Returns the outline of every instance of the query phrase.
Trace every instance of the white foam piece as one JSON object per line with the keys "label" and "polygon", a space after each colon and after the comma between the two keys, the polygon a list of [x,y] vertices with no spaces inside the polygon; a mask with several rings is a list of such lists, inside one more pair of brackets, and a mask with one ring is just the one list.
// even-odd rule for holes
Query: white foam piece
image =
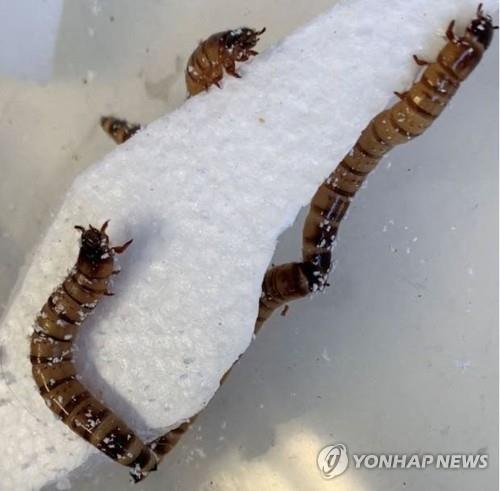
{"label": "white foam piece", "polygon": [[388,103],[394,90],[401,90],[410,84],[417,71],[411,59],[413,52],[431,59],[444,44],[442,35],[449,20],[456,17],[459,30],[473,17],[477,0],[375,2],[366,0],[341,1],[333,9],[241,68],[243,80],[224,80],[224,91],[214,90],[190,100],[179,109],[152,124],[77,178],[38,248],[1,324],[0,439],[2,443],[1,489],[37,489],[50,482],[66,479],[70,472],[89,461],[106,459],[54,418],[38,394],[32,380],[28,341],[35,315],[75,261],[78,246],[73,224],[99,224],[111,217],[110,236],[116,245],[133,236],[135,244],[119,259],[123,270],[114,285],[115,296],[103,301],[81,329],[77,362],[85,384],[133,427],[141,437],[150,438],[201,410],[217,390],[220,378],[251,342],[263,274],[273,253],[278,235],[292,223],[301,206],[306,205],[319,184],[341,159],[370,119]]}

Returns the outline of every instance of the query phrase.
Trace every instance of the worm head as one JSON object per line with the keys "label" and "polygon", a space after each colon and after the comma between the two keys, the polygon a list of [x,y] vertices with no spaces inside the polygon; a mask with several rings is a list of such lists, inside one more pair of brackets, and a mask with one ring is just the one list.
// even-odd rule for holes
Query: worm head
{"label": "worm head", "polygon": [[91,225],[86,229],[81,226],[75,226],[75,228],[81,232],[81,245],[80,254],[89,260],[96,261],[106,256],[106,254],[111,255],[112,251],[109,246],[109,238],[105,231],[109,222],[105,222],[99,230]]}
{"label": "worm head", "polygon": [[132,124],[125,120],[116,118],[112,116],[103,116],[100,120],[100,124],[103,129],[116,143],[121,144],[127,140],[140,129],[140,125]]}
{"label": "worm head", "polygon": [[224,44],[225,48],[231,51],[235,60],[238,61],[246,61],[251,55],[255,55],[257,53],[253,49],[259,40],[259,36],[265,32],[266,28],[264,28],[259,31],[245,27],[233,30],[227,32],[224,37]]}
{"label": "worm head", "polygon": [[471,21],[467,28],[468,34],[474,38],[478,42],[486,49],[490,45],[493,35],[493,31],[499,27],[494,25],[491,16],[484,14],[482,8],[482,4],[479,4],[477,11],[477,17]]}

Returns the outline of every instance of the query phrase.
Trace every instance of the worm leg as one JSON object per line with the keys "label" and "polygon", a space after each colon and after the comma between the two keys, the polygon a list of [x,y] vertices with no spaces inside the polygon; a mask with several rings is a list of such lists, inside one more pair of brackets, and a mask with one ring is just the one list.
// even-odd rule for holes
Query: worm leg
{"label": "worm leg", "polygon": [[236,78],[241,78],[241,74],[240,76],[236,71],[236,66],[234,61],[229,59],[230,60],[226,60],[224,64],[225,69],[228,74]]}
{"label": "worm leg", "polygon": [[111,219],[109,219],[105,221],[101,227],[100,230],[101,233],[105,233],[108,227],[110,220]]}
{"label": "worm leg", "polygon": [[446,38],[450,41],[454,43],[457,41],[457,37],[455,36],[454,31],[455,20],[452,20],[448,26],[446,32]]}
{"label": "worm leg", "polygon": [[133,241],[133,239],[131,239],[128,241],[120,246],[116,246],[111,249],[111,250],[117,254],[122,254],[130,245]]}
{"label": "worm leg", "polygon": [[406,91],[404,92],[394,91],[394,95],[398,97],[399,99],[403,100],[406,96],[408,92]]}
{"label": "worm leg", "polygon": [[413,58],[415,62],[418,66],[426,66],[430,64],[431,63],[427,61],[420,58],[416,55],[414,53]]}

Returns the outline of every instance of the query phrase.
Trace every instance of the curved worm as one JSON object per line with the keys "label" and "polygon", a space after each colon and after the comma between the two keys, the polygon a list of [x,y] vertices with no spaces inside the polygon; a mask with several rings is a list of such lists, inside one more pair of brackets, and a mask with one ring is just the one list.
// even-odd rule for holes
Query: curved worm
{"label": "curved worm", "polygon": [[99,230],[91,226],[87,229],[79,226],[75,227],[81,232],[81,246],[76,264],[62,283],[50,296],[36,319],[32,336],[30,356],[33,376],[41,394],[47,405],[69,428],[109,457],[119,463],[132,468],[131,475],[137,482],[151,471],[156,469],[158,459],[152,449],[142,442],[126,424],[92,395],[79,380],[73,360],[73,340],[79,327],[103,296],[112,295],[108,289],[111,276],[118,273],[114,268],[114,256],[125,251],[132,241],[131,240],[120,246],[110,247],[106,229],[109,222],[105,222]]}
{"label": "curved worm", "polygon": [[480,3],[475,17],[468,25],[462,37],[456,37],[453,31],[454,21],[450,22],[446,32],[448,41],[438,54],[435,62],[430,63],[413,56],[418,64],[426,67],[419,79],[405,93],[395,93],[401,100],[377,115],[367,126],[352,149],[343,159],[333,172],[322,184],[313,196],[303,231],[303,263],[289,263],[268,269],[263,282],[263,292],[260,300],[257,326],[261,325],[277,308],[290,301],[326,287],[332,263],[332,250],[339,226],[353,198],[370,172],[374,169],[382,157],[395,146],[406,142],[423,133],[441,113],[457,90],[461,82],[465,80],[477,65],[491,42],[494,28],[491,17],[484,14]]}

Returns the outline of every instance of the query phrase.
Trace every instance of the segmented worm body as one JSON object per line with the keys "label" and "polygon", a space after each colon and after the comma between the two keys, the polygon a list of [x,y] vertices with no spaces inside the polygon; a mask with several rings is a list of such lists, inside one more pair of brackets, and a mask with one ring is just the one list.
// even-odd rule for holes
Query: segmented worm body
{"label": "segmented worm body", "polygon": [[265,27],[259,31],[246,27],[215,33],[206,40],[201,42],[191,55],[186,66],[185,79],[189,97],[206,90],[212,85],[218,86],[225,72],[240,79],[240,75],[236,71],[236,62],[242,62],[259,53],[253,49],[259,40],[259,36],[265,32]]}
{"label": "segmented worm body", "polygon": [[109,282],[112,275],[117,273],[114,269],[114,256],[125,251],[132,241],[127,242],[121,246],[110,247],[106,229],[108,221],[100,229],[76,227],[81,233],[81,246],[76,264],[63,282],[50,296],[36,319],[31,340],[31,359],[33,376],[41,394],[47,405],[69,428],[109,457],[119,463],[132,468],[131,475],[137,482],[157,467],[157,457],[150,447],[143,443],[123,421],[93,396],[78,379],[73,359],[73,340],[81,324],[103,296],[112,295],[108,290]]}
{"label": "segmented worm body", "polygon": [[461,82],[465,80],[479,62],[492,39],[494,28],[491,17],[484,14],[480,3],[475,18],[468,25],[462,37],[456,37],[453,31],[454,21],[450,22],[446,34],[448,42],[440,51],[435,62],[429,63],[414,57],[418,65],[426,66],[418,81],[405,93],[395,93],[401,100],[376,116],[365,129],[352,149],[323,183],[313,197],[303,230],[303,262],[283,264],[269,269],[264,278],[257,322],[259,328],[274,310],[289,301],[305,296],[311,292],[325,288],[332,263],[332,248],[341,222],[353,198],[367,176],[376,166],[382,157],[395,146],[406,142],[423,133],[440,114],[457,90]]}
{"label": "segmented worm body", "polygon": [[315,282],[315,272],[309,263],[292,262],[272,267],[265,274],[262,286],[262,292],[259,301],[259,309],[256,323],[255,332],[259,331],[263,324],[272,314],[276,309],[291,301],[307,296],[312,290],[312,286]]}

